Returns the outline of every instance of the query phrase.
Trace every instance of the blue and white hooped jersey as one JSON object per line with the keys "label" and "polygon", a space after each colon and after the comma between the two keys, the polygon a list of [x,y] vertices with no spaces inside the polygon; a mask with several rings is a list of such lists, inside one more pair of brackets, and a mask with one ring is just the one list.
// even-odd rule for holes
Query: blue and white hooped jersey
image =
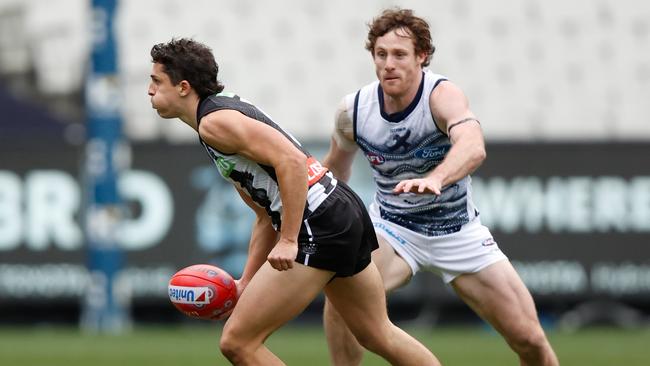
{"label": "blue and white hooped jersey", "polygon": [[[281,230],[282,204],[276,173],[273,167],[264,165],[237,154],[228,154],[221,152],[200,138],[200,141],[217,167],[222,177],[244,191],[254,202],[263,207],[271,218],[275,230]],[[200,121],[202,117],[212,112],[225,109],[236,110],[253,119],[266,124],[279,131],[299,149],[307,158],[308,186],[307,201],[305,207],[305,216],[315,211],[336,187],[337,182],[333,175],[303,148],[297,140],[273,121],[262,111],[233,93],[220,93],[201,100],[197,112],[197,121]],[[263,144],[264,140],[256,142]]]}
{"label": "blue and white hooped jersey", "polygon": [[447,80],[444,76],[425,71],[415,99],[404,111],[388,115],[384,110],[383,92],[379,80],[367,85],[356,92],[345,97],[347,110],[354,127],[354,139],[369,161],[377,188],[374,199],[380,210],[382,218],[416,232],[429,236],[444,235],[458,231],[462,225],[468,222],[478,214],[471,197],[471,178],[467,176],[442,190],[441,195],[408,193],[395,194],[391,191],[402,180],[419,178],[423,177],[441,163],[452,146],[448,136],[438,128],[432,116],[429,102],[431,93],[440,82]]}

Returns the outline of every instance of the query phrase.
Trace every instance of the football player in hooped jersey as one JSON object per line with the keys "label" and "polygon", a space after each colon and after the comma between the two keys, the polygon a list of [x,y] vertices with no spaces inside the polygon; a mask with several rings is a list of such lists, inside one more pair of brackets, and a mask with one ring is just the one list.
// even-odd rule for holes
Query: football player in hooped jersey
{"label": "football player in hooped jersey", "polygon": [[296,316],[323,290],[339,313],[362,344],[394,365],[439,365],[438,360],[426,347],[391,323],[387,315],[384,293],[379,273],[371,260],[371,253],[378,245],[371,221],[360,199],[342,182],[338,181],[291,136],[255,106],[233,94],[223,92],[223,86],[217,81],[218,67],[209,48],[191,39],[176,39],[153,46],[151,52],[153,64],[148,92],[152,105],[163,118],[178,118],[198,132],[200,141],[224,178],[233,184],[242,198],[256,214],[249,245],[249,256],[241,278],[237,283],[240,297],[222,332],[220,343],[221,352],[235,365],[283,365],[281,361],[263,345],[271,333]]}
{"label": "football player in hooped jersey", "polygon": [[[355,152],[360,148],[370,163],[377,189],[369,210],[379,239],[379,249],[371,254],[382,276],[386,290],[390,291],[403,285],[419,270],[437,272],[473,310],[501,333],[509,345],[518,355],[522,365],[557,365],[558,361],[539,322],[532,297],[505,255],[501,252],[487,228],[481,224],[478,212],[472,201],[469,175],[482,163],[486,156],[481,128],[477,117],[470,111],[466,97],[458,87],[444,77],[425,69],[434,51],[428,24],[408,9],[387,9],[370,23],[366,48],[372,55],[378,80],[345,97],[338,108],[331,146],[323,164],[342,180],[348,180]],[[332,359],[335,365],[358,365],[362,357],[362,350],[350,334],[330,301],[326,303],[324,321]]]}

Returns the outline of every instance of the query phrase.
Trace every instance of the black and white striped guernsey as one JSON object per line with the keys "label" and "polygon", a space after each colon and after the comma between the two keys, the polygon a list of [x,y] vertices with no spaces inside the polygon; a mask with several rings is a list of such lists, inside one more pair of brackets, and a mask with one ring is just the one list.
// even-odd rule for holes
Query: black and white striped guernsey
{"label": "black and white striped guernsey", "polygon": [[[211,146],[200,137],[200,141],[215,164],[223,178],[229,181],[248,194],[254,202],[263,207],[271,218],[275,229],[280,231],[283,205],[281,199],[275,169],[271,166],[264,165],[237,154],[226,154]],[[329,195],[335,187],[337,182],[333,175],[314,158],[295,138],[276,123],[266,114],[254,105],[235,94],[224,92],[201,99],[197,112],[197,120],[199,124],[203,116],[219,110],[236,110],[248,117],[272,127],[281,133],[299,149],[307,158],[307,167],[309,182],[309,187],[305,209],[305,214],[313,213]],[[263,144],[264,140],[254,142]]]}

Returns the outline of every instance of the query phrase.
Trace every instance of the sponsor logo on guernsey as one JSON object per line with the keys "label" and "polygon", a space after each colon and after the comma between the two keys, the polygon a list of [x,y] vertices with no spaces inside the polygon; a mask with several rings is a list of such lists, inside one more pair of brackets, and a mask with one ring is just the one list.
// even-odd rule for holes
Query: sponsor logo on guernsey
{"label": "sponsor logo on guernsey", "polygon": [[191,304],[199,306],[207,305],[214,296],[214,293],[212,289],[208,287],[191,287],[170,285],[168,286],[169,298],[173,303],[186,304]]}
{"label": "sponsor logo on guernsey", "polygon": [[228,178],[230,174],[234,169],[235,165],[235,163],[226,159],[222,157],[218,157],[215,163],[220,173],[224,178]]}
{"label": "sponsor logo on guernsey", "polygon": [[308,185],[310,186],[316,183],[319,179],[323,177],[327,171],[327,168],[323,167],[320,162],[313,157],[308,157],[307,160]]}
{"label": "sponsor logo on guernsey", "polygon": [[367,154],[366,152],[366,157],[370,163],[370,164],[375,165],[380,165],[384,163],[385,162],[385,158],[383,156],[373,153],[368,152]]}
{"label": "sponsor logo on guernsey", "polygon": [[425,147],[416,151],[414,155],[418,158],[423,159],[427,159],[442,158],[447,153],[448,149],[441,148],[437,147]]}

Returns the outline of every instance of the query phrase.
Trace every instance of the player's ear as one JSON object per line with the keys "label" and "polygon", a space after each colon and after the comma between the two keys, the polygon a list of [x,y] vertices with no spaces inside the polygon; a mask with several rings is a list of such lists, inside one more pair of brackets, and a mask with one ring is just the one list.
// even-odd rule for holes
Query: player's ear
{"label": "player's ear", "polygon": [[419,63],[417,64],[423,65],[423,64],[428,56],[426,52],[418,52],[420,53],[416,53],[416,61]]}
{"label": "player's ear", "polygon": [[189,94],[190,92],[191,86],[187,80],[182,80],[178,85],[178,91],[180,96],[185,96]]}

